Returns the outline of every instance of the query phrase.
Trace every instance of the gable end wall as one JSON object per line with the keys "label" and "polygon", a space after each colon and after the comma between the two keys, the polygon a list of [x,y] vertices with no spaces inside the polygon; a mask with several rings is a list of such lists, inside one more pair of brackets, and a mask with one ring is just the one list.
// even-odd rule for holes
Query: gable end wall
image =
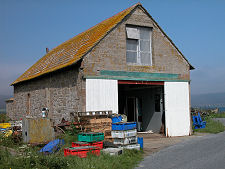
{"label": "gable end wall", "polygon": [[[87,76],[98,76],[101,69],[102,70],[126,71],[133,72],[159,73],[179,74],[180,80],[190,80],[189,68],[189,64],[187,62],[172,44],[167,38],[161,31],[154,22],[141,8],[137,8],[130,17],[119,25],[111,32],[97,45],[93,49],[93,50],[84,57],[83,68],[84,66],[84,74]],[[152,58],[153,66],[140,66],[128,65],[126,62],[126,32],[125,30],[126,24],[151,27],[153,28],[152,37]]]}

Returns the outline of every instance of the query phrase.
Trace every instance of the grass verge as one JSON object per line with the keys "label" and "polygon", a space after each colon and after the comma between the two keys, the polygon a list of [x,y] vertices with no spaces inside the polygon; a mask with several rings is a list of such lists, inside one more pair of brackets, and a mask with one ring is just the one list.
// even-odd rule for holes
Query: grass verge
{"label": "grass verge", "polygon": [[99,169],[129,169],[135,167],[136,164],[142,160],[143,151],[131,150],[125,150],[123,154],[119,156],[111,156],[106,154],[102,154],[99,156],[90,155],[86,158],[83,159],[75,156],[65,157],[64,157],[62,153],[55,154],[49,155],[43,155],[36,152],[33,152],[26,155],[20,156],[12,156],[7,150],[5,151],[0,151],[0,166],[3,168],[25,168],[23,169],[30,168],[28,169],[33,168],[50,169],[48,168],[55,169],[59,169],[63,168],[68,169],[92,169],[90,168]]}
{"label": "grass verge", "polygon": [[213,118],[225,118],[225,113],[219,113],[215,114],[211,114],[210,117]]}
{"label": "grass verge", "polygon": [[206,121],[206,127],[202,129],[194,129],[193,128],[194,132],[207,133],[217,133],[225,131],[225,126],[221,123],[217,121],[213,121],[212,118],[211,114],[210,116],[208,116],[203,120]]}

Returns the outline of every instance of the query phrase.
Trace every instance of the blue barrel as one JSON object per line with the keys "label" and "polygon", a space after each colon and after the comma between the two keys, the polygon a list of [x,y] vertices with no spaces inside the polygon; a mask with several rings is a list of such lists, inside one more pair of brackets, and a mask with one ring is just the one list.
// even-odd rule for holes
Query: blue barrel
{"label": "blue barrel", "polygon": [[140,144],[140,148],[143,149],[143,137],[138,137],[138,144]]}

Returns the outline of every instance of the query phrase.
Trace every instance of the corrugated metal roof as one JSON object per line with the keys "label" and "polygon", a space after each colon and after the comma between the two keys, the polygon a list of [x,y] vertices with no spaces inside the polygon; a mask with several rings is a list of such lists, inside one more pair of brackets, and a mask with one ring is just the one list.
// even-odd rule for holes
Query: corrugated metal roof
{"label": "corrugated metal roof", "polygon": [[111,30],[127,16],[133,9],[139,5],[141,5],[138,3],[128,8],[121,12],[107,19],[87,30],[81,33],[69,40],[63,43],[50,51],[24,73],[17,79],[11,84],[13,85],[17,83],[35,78],[42,75],[71,65],[77,62],[78,61],[89,51]]}

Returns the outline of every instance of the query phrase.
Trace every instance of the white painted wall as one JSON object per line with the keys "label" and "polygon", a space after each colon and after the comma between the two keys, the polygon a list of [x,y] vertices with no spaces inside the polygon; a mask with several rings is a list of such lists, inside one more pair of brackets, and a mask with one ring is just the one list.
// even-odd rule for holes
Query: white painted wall
{"label": "white painted wall", "polygon": [[189,96],[189,86],[188,82],[165,82],[164,88],[165,98],[165,115],[166,131],[166,135],[169,136],[180,136],[189,135],[190,131],[190,108],[189,101],[190,103]]}
{"label": "white painted wall", "polygon": [[97,111],[112,110],[114,114],[115,113],[118,113],[118,82],[117,80],[95,79],[86,79],[86,111]]}

